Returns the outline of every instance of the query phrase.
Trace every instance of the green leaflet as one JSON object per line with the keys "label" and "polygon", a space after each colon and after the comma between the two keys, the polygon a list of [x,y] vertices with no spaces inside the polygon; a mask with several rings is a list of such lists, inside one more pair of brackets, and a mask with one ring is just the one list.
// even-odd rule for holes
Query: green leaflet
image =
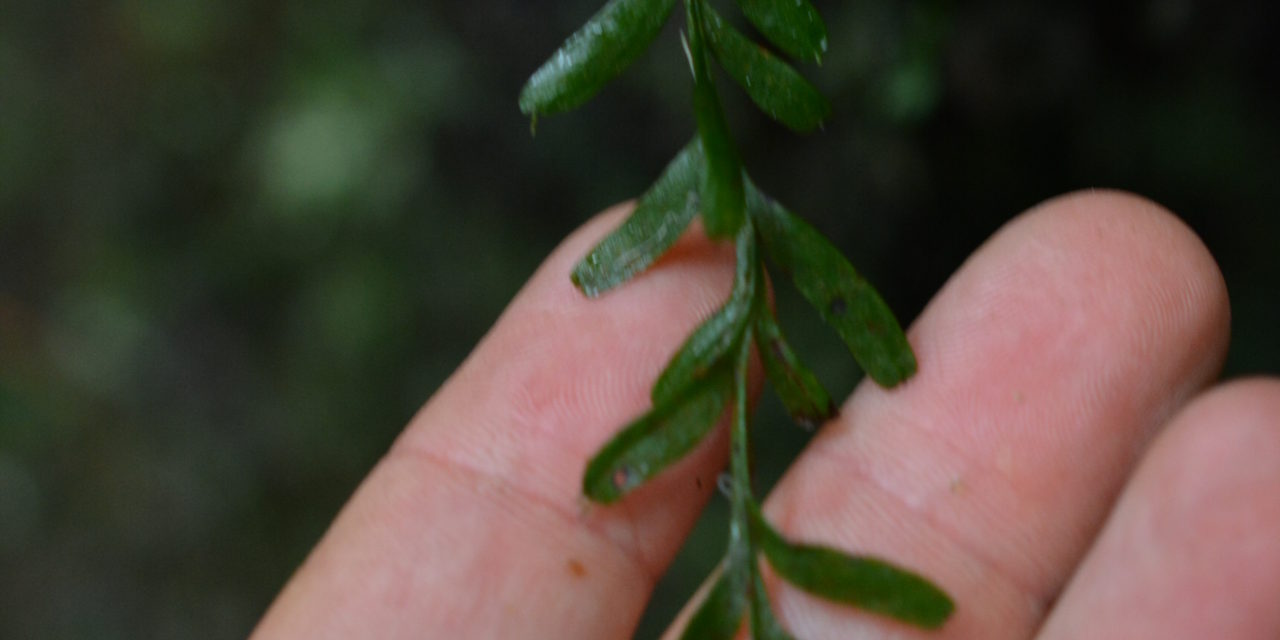
{"label": "green leaflet", "polygon": [[583,478],[583,493],[597,503],[614,503],[688,453],[717,423],[733,391],[733,376],[730,367],[720,367],[664,403],[656,404],[653,409],[626,427],[603,447],[588,464]]}
{"label": "green leaflet", "polygon": [[740,578],[738,579],[726,568],[717,580],[708,596],[700,606],[681,635],[681,640],[732,640],[740,628],[747,601]]}
{"label": "green leaflet", "polygon": [[765,521],[758,507],[752,504],[752,518],[753,532],[771,566],[787,581],[815,595],[834,601],[852,605],[926,629],[937,629],[948,619],[954,608],[952,600],[941,590],[920,576],[874,558],[850,556],[826,547],[807,545],[794,545],[788,542]]}
{"label": "green leaflet", "polygon": [[707,163],[700,190],[703,207],[703,219],[707,234],[713,238],[730,237],[737,232],[744,218],[744,199],[741,162],[723,114],[707,59],[702,14],[706,11],[705,0],[685,0],[689,29],[689,51],[694,77],[693,99],[698,133],[705,152]]}
{"label": "green leaflet", "polygon": [[759,265],[752,227],[745,223],[739,232],[736,250],[737,266],[734,286],[729,299],[720,309],[706,320],[692,333],[670,361],[653,386],[651,394],[655,406],[666,403],[690,384],[704,376],[726,358],[741,337],[750,319],[758,279]]}
{"label": "green leaflet", "polygon": [[594,297],[626,281],[647,268],[675,243],[698,210],[699,203],[697,192],[704,161],[700,143],[696,140],[683,149],[667,167],[661,177],[640,199],[635,209],[623,224],[604,239],[575,266],[570,278],[587,296]]}
{"label": "green leaflet", "polygon": [[793,57],[806,62],[819,63],[827,48],[827,35],[825,25],[819,13],[808,0],[737,0],[749,21],[776,46]]}
{"label": "green leaflet", "polygon": [[645,51],[664,25],[674,5],[674,0],[611,0],[561,46],[531,77],[522,91],[519,101],[520,111],[535,118],[540,114],[553,114],[573,109],[590,99],[606,84],[617,76]]}
{"label": "green leaflet", "polygon": [[761,192],[748,181],[748,208],[762,240],[773,261],[789,274],[800,292],[819,312],[822,318],[835,329],[866,373],[881,386],[891,387],[911,376],[917,369],[916,359],[896,318],[877,292],[819,232]]}
{"label": "green leaflet", "polygon": [[[758,242],[841,337],[864,370],[879,384],[892,387],[916,371],[916,359],[896,319],[878,294],[816,230],[759,191],[748,180],[721,108],[709,57],[713,54],[763,111],[800,133],[818,128],[831,109],[825,98],[784,59],[757,45],[723,20],[705,0],[685,0],[688,24],[687,51],[694,78],[693,103],[698,137],[674,158],[627,219],[573,268],[572,282],[592,298],[643,272],[674,244],[699,210],[710,238],[735,238],[737,263],[733,290],[725,304],[689,335],[652,388],[653,408],[620,431],[589,461],[583,477],[583,494],[598,503],[615,503],[690,452],[714,428],[732,400],[730,469],[732,478],[730,539],[724,569],[681,637],[693,640],[732,640],[746,617],[755,640],[794,640],[775,617],[761,575],[761,553],[781,577],[814,594],[927,628],[941,627],[955,607],[947,595],[922,577],[873,558],[853,557],[825,547],[791,544],[765,522],[751,491],[747,380],[752,345],[759,351],[767,375],[796,421],[813,426],[835,414],[831,397],[793,352],[766,301]],[[520,109],[534,118],[578,107],[634,62],[661,30],[676,0],[610,0],[531,77],[520,96]],[[826,28],[809,0],[737,0],[750,21],[781,50],[800,60],[818,62],[826,49]]]}
{"label": "green leaflet", "polygon": [[800,133],[810,132],[817,128],[830,113],[830,106],[820,92],[787,63],[750,40],[726,22],[708,6],[704,15],[708,39],[712,50],[726,72],[743,88],[758,107],[772,118]]}
{"label": "green leaflet", "polygon": [[757,299],[757,308],[754,314],[754,337],[767,378],[794,421],[807,429],[814,429],[835,415],[836,409],[834,402],[812,371],[805,366],[791,348],[773,312],[768,305],[761,286]]}
{"label": "green leaflet", "polygon": [[751,620],[752,640],[794,640],[793,636],[782,628],[773,613],[770,601],[757,565],[753,561],[752,568],[753,596],[751,602]]}

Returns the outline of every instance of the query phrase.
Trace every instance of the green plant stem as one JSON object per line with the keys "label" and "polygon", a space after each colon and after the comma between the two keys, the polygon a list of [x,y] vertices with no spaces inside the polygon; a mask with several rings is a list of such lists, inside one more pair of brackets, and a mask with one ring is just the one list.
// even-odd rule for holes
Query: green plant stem
{"label": "green plant stem", "polygon": [[[748,387],[752,349],[758,347],[765,374],[793,416],[802,424],[816,425],[835,414],[831,397],[788,345],[766,300],[764,251],[840,336],[871,379],[888,388],[914,374],[917,363],[900,325],[878,294],[822,235],[754,187],[746,175],[716,89],[712,63],[718,62],[768,115],[802,132],[816,128],[830,111],[823,97],[783,60],[736,31],[713,10],[709,0],[685,0],[686,48],[693,77],[693,110],[697,128],[697,140],[678,155],[624,225],[602,241],[573,271],[572,280],[587,296],[597,296],[652,266],[698,213],[709,238],[735,241],[736,271],[730,299],[694,331],[674,355],[650,392],[654,408],[627,425],[588,462],[582,492],[597,503],[613,504],[687,454],[721,421],[727,404],[731,407],[729,464],[723,487],[731,506],[729,542],[721,575],[681,636],[690,640],[732,640],[747,618],[750,636],[758,640],[794,640],[773,615],[760,564],[767,559],[776,577],[827,600],[852,605],[929,630],[944,624],[955,606],[947,595],[922,577],[873,557],[851,555],[820,545],[791,543],[766,522],[753,492]],[[520,106],[530,116],[570,109],[594,94],[649,45],[676,0],[611,0],[528,81]],[[816,61],[826,48],[825,28],[808,0],[739,0],[740,7],[773,44],[801,59]]]}
{"label": "green plant stem", "polygon": [[730,457],[730,471],[732,480],[731,509],[733,536],[742,538],[750,546],[750,526],[748,501],[753,499],[752,493],[750,467],[750,451],[747,406],[747,382],[752,329],[748,328],[740,341],[734,370],[735,382],[731,432]]}
{"label": "green plant stem", "polygon": [[704,0],[685,0],[690,61],[694,77],[693,104],[699,138],[704,148],[707,163],[700,190],[704,227],[708,236],[717,239],[730,237],[737,232],[746,216],[742,166],[718,96],[711,68],[704,14],[708,9]]}
{"label": "green plant stem", "polygon": [[[748,325],[740,340],[734,364],[734,402],[730,446],[730,472],[733,479],[731,497],[731,533],[729,567],[725,569],[737,573],[740,591],[745,594],[748,604],[748,617],[754,638],[762,625],[758,615],[762,605],[753,587],[759,579],[755,555],[757,547],[751,522],[751,515],[755,501],[752,484],[751,448],[749,434],[748,380],[754,327]],[[751,233],[751,242],[755,243],[755,235]],[[758,263],[752,267],[759,269]]]}

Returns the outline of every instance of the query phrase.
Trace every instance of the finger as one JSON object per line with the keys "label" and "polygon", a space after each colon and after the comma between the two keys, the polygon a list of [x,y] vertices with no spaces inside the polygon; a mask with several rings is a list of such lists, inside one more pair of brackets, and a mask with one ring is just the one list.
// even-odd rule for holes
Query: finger
{"label": "finger", "polygon": [[597,300],[588,300],[569,283],[570,268],[603,234],[620,222],[623,211],[615,210],[567,240],[536,273],[471,356],[420,413],[352,499],[259,628],[259,637],[447,637],[594,638],[629,637],[655,580],[665,568],[712,490],[725,457],[723,434],[717,432],[688,458],[612,507],[587,506],[580,496],[584,463],[619,427],[648,409],[649,388],[671,354],[691,329],[725,299],[732,279],[732,246],[711,244],[698,232],[689,232],[654,269]]}
{"label": "finger", "polygon": [[[939,634],[920,634],[930,638],[1025,638],[1031,635],[1099,527],[1146,442],[1168,415],[1218,370],[1225,349],[1228,323],[1225,290],[1214,262],[1192,232],[1171,215],[1145,200],[1114,193],[1085,193],[1054,200],[1015,220],[981,248],[936,296],[909,333],[921,362],[918,375],[891,392],[865,382],[769,497],[767,515],[789,537],[883,557],[934,579],[956,599],[957,612]],[[801,638],[915,637],[911,629],[816,599],[773,580],[775,602],[785,623]]]}
{"label": "finger", "polygon": [[1253,380],[1234,383],[1210,392],[1183,411],[1157,441],[1123,495],[1099,539],[1065,593],[1039,637],[1043,640],[1086,638],[1102,640],[1201,640],[1207,638],[1273,640],[1280,636],[1280,500],[1280,380]]}

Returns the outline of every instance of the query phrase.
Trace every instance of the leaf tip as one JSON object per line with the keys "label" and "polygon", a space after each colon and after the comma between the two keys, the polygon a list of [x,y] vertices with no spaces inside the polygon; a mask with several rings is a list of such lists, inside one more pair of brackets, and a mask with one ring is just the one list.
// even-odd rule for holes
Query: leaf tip
{"label": "leaf tip", "polygon": [[918,371],[918,363],[912,350],[908,346],[896,353],[892,362],[886,363],[886,366],[875,369],[875,375],[871,376],[876,383],[882,387],[888,389],[896,387],[911,378]]}
{"label": "leaf tip", "polygon": [[589,298],[595,298],[601,293],[602,289],[594,283],[590,282],[589,271],[580,263],[570,274],[569,278],[572,284],[584,295]]}
{"label": "leaf tip", "polygon": [[518,105],[522,113],[526,115],[535,115],[539,108],[539,100],[534,82],[534,78],[530,78],[521,91],[518,101]]}
{"label": "leaf tip", "polygon": [[804,430],[808,432],[814,432],[822,425],[838,416],[839,412],[834,402],[828,399],[826,405],[818,408],[817,412],[811,412],[793,413],[791,416],[792,420]]}
{"label": "leaf tip", "polygon": [[913,622],[926,629],[934,630],[943,626],[953,613],[955,608],[954,601],[944,592],[938,590],[933,594],[934,600],[927,607],[923,607],[917,612],[918,616]]}
{"label": "leaf tip", "polygon": [[[583,494],[593,502],[606,505],[615,503],[642,482],[640,475],[632,468],[624,464],[610,470],[589,470],[584,476],[583,485]],[[603,471],[603,475],[598,472]]]}

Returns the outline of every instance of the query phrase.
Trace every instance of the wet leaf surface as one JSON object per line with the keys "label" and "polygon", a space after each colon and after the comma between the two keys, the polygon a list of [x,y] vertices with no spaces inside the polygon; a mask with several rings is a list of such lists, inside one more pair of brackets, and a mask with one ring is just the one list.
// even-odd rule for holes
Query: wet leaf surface
{"label": "wet leaf surface", "polygon": [[564,43],[530,78],[521,93],[519,103],[522,112],[535,118],[541,114],[554,114],[575,108],[588,100],[638,58],[648,47],[661,30],[674,6],[674,0],[612,0],[591,18],[583,27],[568,38]]}
{"label": "wet leaf surface", "polygon": [[776,46],[789,55],[805,62],[820,63],[827,49],[827,34],[824,21],[809,0],[739,0],[738,4],[752,24]]}
{"label": "wet leaf surface", "polygon": [[775,263],[790,276],[800,293],[816,308],[823,319],[835,329],[866,373],[881,386],[891,387],[911,376],[917,369],[916,359],[896,318],[875,289],[861,277],[847,259],[816,230],[748,183],[748,206],[767,252]]}
{"label": "wet leaf surface", "polygon": [[708,41],[712,50],[726,72],[743,88],[754,103],[766,114],[797,132],[806,133],[818,128],[830,112],[830,105],[823,95],[786,62],[755,43],[739,32],[708,7],[705,18]]}
{"label": "wet leaf surface", "polygon": [[654,185],[640,198],[635,209],[621,226],[610,234],[576,265],[571,275],[572,280],[587,296],[594,297],[625,282],[648,267],[676,242],[698,211],[699,203],[697,192],[704,162],[700,142],[694,141],[677,155]]}

